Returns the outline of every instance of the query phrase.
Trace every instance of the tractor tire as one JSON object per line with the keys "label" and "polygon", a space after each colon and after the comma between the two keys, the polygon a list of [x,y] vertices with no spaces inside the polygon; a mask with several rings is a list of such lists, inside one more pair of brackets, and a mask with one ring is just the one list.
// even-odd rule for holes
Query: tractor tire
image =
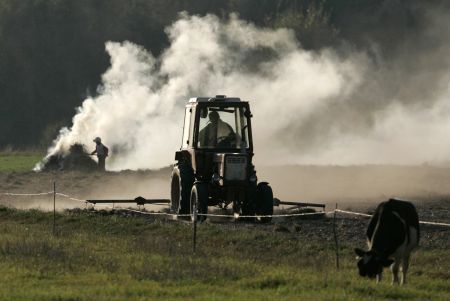
{"label": "tractor tire", "polygon": [[190,195],[193,184],[195,178],[192,168],[185,163],[181,161],[173,170],[171,180],[171,201],[170,208],[173,213],[180,214],[190,214]]}
{"label": "tractor tire", "polygon": [[[204,183],[197,183],[195,184],[194,184],[191,191],[190,202],[190,213],[194,215],[194,210],[197,210],[197,214],[207,214],[208,208],[208,184]],[[203,222],[206,218],[206,216],[200,215],[198,217],[198,221]]]}
{"label": "tractor tire", "polygon": [[[271,187],[266,182],[262,182],[257,185],[256,192],[256,202],[257,200],[256,209],[256,214],[259,215],[273,215],[273,192]],[[260,222],[266,223],[270,222],[272,218],[270,217],[257,217]]]}
{"label": "tractor tire", "polygon": [[241,210],[243,216],[254,216],[256,213],[256,202],[257,198],[256,193],[256,184],[251,184],[247,190],[245,201],[242,203]]}

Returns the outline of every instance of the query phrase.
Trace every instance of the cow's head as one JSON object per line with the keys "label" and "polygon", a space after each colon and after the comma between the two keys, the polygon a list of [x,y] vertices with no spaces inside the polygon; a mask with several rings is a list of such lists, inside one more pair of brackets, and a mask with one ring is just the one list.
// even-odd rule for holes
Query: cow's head
{"label": "cow's head", "polygon": [[360,276],[367,276],[370,278],[374,278],[376,275],[381,274],[383,267],[387,267],[391,265],[394,261],[390,259],[383,258],[372,251],[365,251],[356,247],[355,252],[358,256],[357,258],[358,260],[357,266],[358,266]]}

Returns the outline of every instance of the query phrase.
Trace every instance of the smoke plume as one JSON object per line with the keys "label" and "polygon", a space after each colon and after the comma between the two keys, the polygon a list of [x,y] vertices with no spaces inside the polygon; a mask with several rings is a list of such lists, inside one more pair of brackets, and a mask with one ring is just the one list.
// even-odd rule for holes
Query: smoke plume
{"label": "smoke plume", "polygon": [[[99,136],[110,149],[111,155],[106,168],[112,170],[157,168],[173,163],[174,153],[180,146],[183,123],[184,105],[190,97],[222,94],[250,101],[252,108],[256,163],[297,164],[419,164],[425,162],[440,163],[448,160],[450,152],[450,110],[449,95],[450,65],[449,22],[433,15],[434,22],[413,41],[407,41],[389,60],[373,49],[367,52],[343,46],[339,49],[304,50],[291,30],[259,28],[234,16],[224,21],[213,15],[193,16],[181,14],[179,20],[166,30],[171,45],[157,58],[138,45],[128,42],[106,42],[106,50],[111,59],[111,66],[103,75],[97,96],[87,98],[78,109],[70,129],[62,129],[48,155],[67,152],[71,144],[80,143],[93,148],[92,138]],[[421,41],[435,41],[433,48]]]}

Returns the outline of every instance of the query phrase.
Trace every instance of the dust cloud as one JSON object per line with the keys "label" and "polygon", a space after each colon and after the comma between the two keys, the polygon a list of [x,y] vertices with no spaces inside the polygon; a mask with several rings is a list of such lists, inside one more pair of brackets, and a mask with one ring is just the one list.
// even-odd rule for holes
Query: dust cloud
{"label": "dust cloud", "polygon": [[257,170],[259,180],[268,181],[273,189],[274,196],[282,200],[291,201],[321,203],[326,204],[328,209],[333,209],[336,203],[341,208],[365,209],[393,197],[412,201],[416,203],[424,201],[447,199],[450,194],[450,167],[422,166],[365,165],[353,166],[285,166],[260,166]]}
{"label": "dust cloud", "polygon": [[[56,208],[60,210],[87,206],[83,200],[91,199],[132,200],[139,196],[155,199],[169,199],[170,191],[169,181],[171,172],[169,168],[158,170],[109,172],[61,171],[50,171],[37,174],[33,172],[13,173],[0,173],[0,191],[6,191],[12,193],[26,193],[53,192],[53,184],[56,183],[56,192],[63,194],[82,201],[71,200],[61,195],[56,195]],[[27,196],[15,195],[8,196],[0,193],[0,206],[9,206],[22,209],[30,209],[35,208],[47,211],[53,210],[53,193],[45,195],[31,195]],[[136,208],[136,204],[119,204],[115,206]],[[145,206],[149,210],[155,210],[168,206]],[[103,209],[103,205],[98,204],[95,209]]]}
{"label": "dust cloud", "polygon": [[107,163],[108,170],[159,168],[173,163],[174,150],[179,149],[183,122],[183,107],[189,97],[221,94],[238,97],[251,102],[254,117],[253,123],[256,164],[314,164],[325,165],[384,164],[440,164],[449,161],[450,147],[448,136],[450,132],[450,55],[450,28],[448,19],[430,9],[428,26],[418,32],[413,41],[406,41],[387,59],[375,47],[369,51],[357,50],[343,43],[340,48],[305,51],[291,30],[260,28],[233,15],[224,21],[213,15],[197,16],[181,14],[179,20],[166,29],[170,44],[160,57],[155,57],[143,48],[130,42],[108,42],[105,49],[111,58],[111,67],[102,75],[102,84],[98,89],[98,95],[87,98],[78,109],[71,128],[63,128],[48,154],[65,153],[71,144],[78,143],[93,147],[92,139],[99,135],[110,149],[111,156]]}
{"label": "dust cloud", "polygon": [[[434,200],[448,200],[450,195],[450,168],[430,166],[297,166],[290,165],[276,166],[265,166],[257,165],[258,181],[268,181],[273,189],[274,197],[287,201],[322,203],[327,205],[327,210],[332,210],[337,202],[340,209],[366,210],[372,208],[378,203],[394,197],[410,200],[417,204]],[[0,173],[0,190],[15,193],[29,193],[53,191],[53,182],[56,182],[56,191],[82,200],[89,199],[134,199],[138,196],[153,199],[170,199],[170,167],[159,170],[108,172],[104,173],[76,171],[33,173]],[[43,210],[53,210],[53,195],[37,196],[8,196],[0,194],[0,205],[24,209],[37,208]],[[58,195],[56,199],[57,210],[85,207],[84,202],[76,202]],[[160,206],[146,205],[147,210],[160,210],[167,209],[168,205]],[[136,208],[136,204],[116,204],[116,207],[127,207]],[[105,207],[96,205],[97,210]]]}

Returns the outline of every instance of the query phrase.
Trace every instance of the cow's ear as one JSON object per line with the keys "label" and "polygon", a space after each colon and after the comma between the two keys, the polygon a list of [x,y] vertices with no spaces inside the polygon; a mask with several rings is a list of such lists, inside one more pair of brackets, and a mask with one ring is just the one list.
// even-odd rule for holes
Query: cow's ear
{"label": "cow's ear", "polygon": [[356,254],[360,257],[363,257],[366,252],[363,250],[359,248],[355,248],[354,250]]}
{"label": "cow's ear", "polygon": [[383,259],[385,260],[381,260],[383,261],[381,262],[384,267],[388,267],[392,265],[394,262],[394,260],[390,259]]}

